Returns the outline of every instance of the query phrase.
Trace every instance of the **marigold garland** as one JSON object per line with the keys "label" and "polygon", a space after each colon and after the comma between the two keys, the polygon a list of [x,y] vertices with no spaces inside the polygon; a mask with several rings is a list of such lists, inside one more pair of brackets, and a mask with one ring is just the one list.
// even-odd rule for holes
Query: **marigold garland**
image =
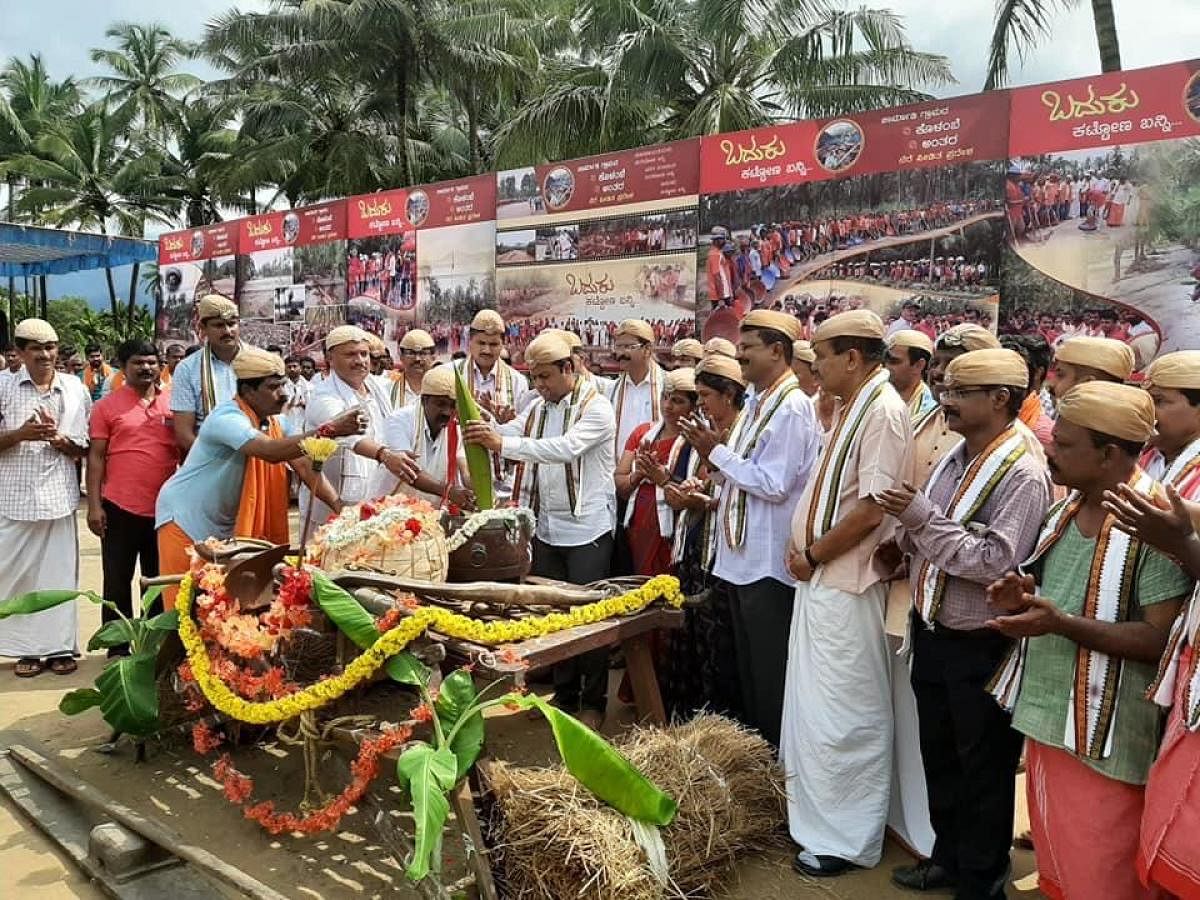
{"label": "marigold garland", "polygon": [[283,721],[330,703],[373,676],[390,657],[400,652],[427,629],[462,640],[485,644],[504,644],[543,636],[571,628],[641,611],[660,598],[673,607],[679,608],[684,600],[677,578],[657,575],[638,588],[623,595],[572,608],[566,612],[509,621],[482,622],[438,607],[421,607],[386,633],[349,664],[341,674],[327,678],[295,694],[269,701],[255,702],[243,700],[214,673],[207,650],[190,614],[194,583],[191,572],[182,579],[176,603],[179,614],[179,636],[187,654],[195,681],[212,707],[235,719],[253,724],[267,724]]}

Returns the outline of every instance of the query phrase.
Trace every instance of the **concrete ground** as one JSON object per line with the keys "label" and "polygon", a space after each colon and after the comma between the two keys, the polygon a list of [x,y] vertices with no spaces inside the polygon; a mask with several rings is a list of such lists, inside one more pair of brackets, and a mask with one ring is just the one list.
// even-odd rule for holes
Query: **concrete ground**
{"label": "concrete ground", "polygon": [[[165,751],[136,782],[129,779],[127,758],[101,757],[89,749],[104,740],[108,733],[95,713],[64,720],[56,711],[58,700],[65,691],[89,685],[103,666],[103,655],[85,655],[78,672],[65,678],[46,673],[30,681],[13,678],[11,660],[0,664],[0,748],[17,739],[75,769],[80,776],[150,814],[158,815],[180,831],[291,896],[329,898],[413,895],[380,871],[365,870],[378,878],[370,888],[361,862],[348,861],[336,853],[327,858],[358,867],[356,871],[323,869],[330,877],[320,884],[311,869],[321,845],[281,844],[260,833],[217,798],[204,798],[181,810],[179,791],[192,792],[178,782],[197,760],[188,748],[177,756]],[[806,879],[792,872],[788,848],[768,849],[742,861],[725,896],[729,900],[875,900],[915,896],[892,887],[887,879],[892,868],[912,861],[902,848],[889,840],[880,866],[831,880]],[[0,803],[0,897],[19,897],[23,900],[91,899],[104,896],[6,801]],[[545,736],[516,718],[501,725],[489,746],[500,757],[540,762]],[[87,530],[81,514],[80,528],[82,547],[81,588],[99,590],[101,582],[98,542]],[[1008,893],[1009,898],[1038,898],[1031,852],[1013,851],[1014,881]],[[81,645],[99,625],[99,609],[89,604],[80,606]],[[617,713],[609,725],[618,725],[625,718]],[[299,872],[300,881],[292,880],[290,872]]]}

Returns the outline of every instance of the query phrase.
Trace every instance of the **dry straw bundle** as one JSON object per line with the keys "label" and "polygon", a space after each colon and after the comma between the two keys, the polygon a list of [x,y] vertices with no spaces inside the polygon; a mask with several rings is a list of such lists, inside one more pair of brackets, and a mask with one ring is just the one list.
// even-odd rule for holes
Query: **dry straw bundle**
{"label": "dry straw bundle", "polygon": [[507,897],[516,900],[660,900],[709,896],[728,876],[738,855],[779,837],[784,819],[783,781],[771,748],[759,736],[720,716],[704,714],[683,725],[662,729],[636,729],[619,746],[623,753],[658,786],[675,798],[680,808],[676,820],[662,831],[672,884],[664,885],[654,878],[629,820],[595,798],[562,768],[522,768],[493,762],[485,774],[494,801],[492,845],[499,857]]}

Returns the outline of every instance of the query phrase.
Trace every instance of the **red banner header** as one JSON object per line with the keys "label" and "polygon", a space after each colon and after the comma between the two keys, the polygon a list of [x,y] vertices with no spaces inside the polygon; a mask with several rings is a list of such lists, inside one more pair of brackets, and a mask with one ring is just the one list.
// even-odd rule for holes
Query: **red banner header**
{"label": "red banner header", "polygon": [[1139,143],[1200,135],[1200,59],[1137,70],[1117,72],[1097,76],[1012,90],[1010,156],[1015,157],[1071,150]]}
{"label": "red banner header", "polygon": [[344,240],[346,236],[346,201],[340,200],[327,203],[284,211],[271,212],[240,220],[239,224],[238,252],[242,254],[285,247],[291,245],[301,246],[313,243]]}
{"label": "red banner header", "polygon": [[412,230],[463,224],[492,219],[495,214],[496,185],[493,175],[483,175],[410,188],[360,195],[347,201],[348,215],[347,233],[351,240],[383,235],[403,233]]}
{"label": "red banner header", "polygon": [[161,235],[159,240],[158,263],[168,264],[203,260],[236,254],[238,222],[227,222]]}

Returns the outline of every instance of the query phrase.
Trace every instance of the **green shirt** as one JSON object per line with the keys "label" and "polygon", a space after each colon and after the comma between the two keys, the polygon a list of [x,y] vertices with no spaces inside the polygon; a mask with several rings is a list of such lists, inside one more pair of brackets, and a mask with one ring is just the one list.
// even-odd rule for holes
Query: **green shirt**
{"label": "green shirt", "polygon": [[[1023,680],[1014,712],[1013,727],[1030,738],[1053,747],[1065,749],[1064,739],[1079,644],[1061,635],[1049,634],[1029,639]],[[1080,759],[1105,776],[1132,784],[1144,784],[1159,744],[1161,725],[1159,709],[1144,696],[1156,673],[1156,664],[1127,660],[1123,661],[1112,738],[1112,752],[1106,759]],[[1040,594],[1068,615],[1082,614],[1096,540],[1085,537],[1072,520],[1062,537],[1036,565]],[[1165,556],[1144,545],[1137,555],[1132,616],[1139,618],[1141,608],[1187,596],[1192,583],[1188,576]]]}

